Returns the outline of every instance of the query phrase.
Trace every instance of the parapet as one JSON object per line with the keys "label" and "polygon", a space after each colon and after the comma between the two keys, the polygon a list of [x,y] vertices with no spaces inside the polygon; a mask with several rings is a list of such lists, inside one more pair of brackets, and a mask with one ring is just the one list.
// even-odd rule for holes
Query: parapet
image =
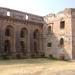
{"label": "parapet", "polygon": [[42,16],[40,16],[34,15],[29,13],[23,12],[20,11],[7,8],[4,8],[0,7],[0,16],[6,17],[6,16],[20,20],[26,21],[26,20],[35,22],[39,23],[43,23],[43,21],[44,21]]}

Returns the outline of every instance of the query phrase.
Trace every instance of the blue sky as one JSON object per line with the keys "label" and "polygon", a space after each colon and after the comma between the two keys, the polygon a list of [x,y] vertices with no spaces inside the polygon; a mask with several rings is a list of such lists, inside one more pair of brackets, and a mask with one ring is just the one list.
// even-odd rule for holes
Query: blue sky
{"label": "blue sky", "polygon": [[22,11],[35,14],[37,15],[41,15],[42,16],[46,15],[50,13],[56,13],[65,9],[66,8],[75,8],[75,0],[0,0],[0,7],[5,7],[13,9]]}

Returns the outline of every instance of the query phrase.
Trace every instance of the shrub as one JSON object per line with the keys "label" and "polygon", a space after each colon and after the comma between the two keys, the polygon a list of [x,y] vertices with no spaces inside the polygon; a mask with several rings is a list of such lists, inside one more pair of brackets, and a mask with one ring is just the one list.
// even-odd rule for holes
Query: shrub
{"label": "shrub", "polygon": [[16,58],[19,59],[21,59],[21,54],[16,54]]}
{"label": "shrub", "polygon": [[31,54],[31,57],[34,58],[35,56],[35,54]]}
{"label": "shrub", "polygon": [[43,58],[44,56],[45,58],[45,54],[43,52],[40,56]]}
{"label": "shrub", "polygon": [[0,56],[3,58],[1,59],[9,59],[10,57],[8,56],[10,55],[4,54]]}

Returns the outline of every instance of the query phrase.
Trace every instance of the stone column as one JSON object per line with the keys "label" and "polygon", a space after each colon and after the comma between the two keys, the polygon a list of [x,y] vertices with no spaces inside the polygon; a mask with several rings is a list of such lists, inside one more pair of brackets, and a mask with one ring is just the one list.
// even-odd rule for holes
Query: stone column
{"label": "stone column", "polygon": [[27,43],[27,56],[30,57],[30,32],[28,32]]}

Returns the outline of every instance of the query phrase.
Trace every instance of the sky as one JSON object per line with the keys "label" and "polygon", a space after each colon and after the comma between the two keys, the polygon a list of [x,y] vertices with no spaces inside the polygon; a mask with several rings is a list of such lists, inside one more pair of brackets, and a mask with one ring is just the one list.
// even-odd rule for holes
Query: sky
{"label": "sky", "polygon": [[75,8],[75,0],[0,0],[0,7],[4,7],[13,9],[18,10],[25,12],[26,12],[38,15],[43,16],[44,16],[50,13],[56,13],[65,9],[66,8]]}

